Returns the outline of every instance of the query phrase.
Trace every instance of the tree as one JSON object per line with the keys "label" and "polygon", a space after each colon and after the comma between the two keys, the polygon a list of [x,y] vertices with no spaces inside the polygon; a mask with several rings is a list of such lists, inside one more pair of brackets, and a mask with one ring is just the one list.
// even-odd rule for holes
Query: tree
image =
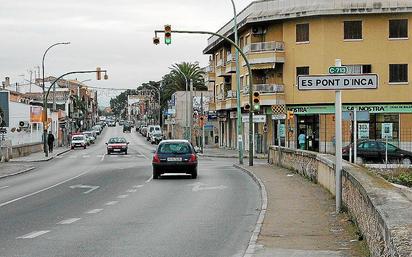
{"label": "tree", "polygon": [[205,72],[201,69],[197,63],[193,63],[183,62],[184,63],[176,64],[172,65],[170,75],[171,73],[171,84],[169,85],[171,90],[180,91],[186,91],[186,79],[188,84],[191,79],[193,81],[193,87],[197,90],[201,91],[203,90],[207,90],[207,87],[205,86],[205,82],[204,78]]}
{"label": "tree", "polygon": [[124,111],[127,106],[128,102],[128,95],[133,95],[137,94],[137,90],[135,90],[129,89],[125,91],[121,93],[121,94],[110,100],[110,106],[113,112],[116,116],[120,116]]}

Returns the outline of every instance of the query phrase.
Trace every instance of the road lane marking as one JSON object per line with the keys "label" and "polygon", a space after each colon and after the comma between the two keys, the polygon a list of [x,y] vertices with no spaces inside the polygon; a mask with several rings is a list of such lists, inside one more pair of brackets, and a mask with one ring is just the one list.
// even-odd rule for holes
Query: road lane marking
{"label": "road lane marking", "polygon": [[104,161],[105,156],[104,154],[101,158],[101,161]]}
{"label": "road lane marking", "polygon": [[95,214],[100,212],[104,210],[102,209],[95,209],[91,210],[85,213],[90,214]]}
{"label": "road lane marking", "polygon": [[114,205],[118,203],[118,201],[110,201],[111,202],[107,202],[105,205],[109,206]]}
{"label": "road lane marking", "polygon": [[90,158],[90,155],[83,155],[82,158]]}
{"label": "road lane marking", "polygon": [[0,190],[8,188],[10,186],[2,186],[4,187],[0,187]]}
{"label": "road lane marking", "polygon": [[137,189],[129,189],[131,190],[129,190],[125,191],[129,193],[133,193],[137,192]]}
{"label": "road lane marking", "polygon": [[82,193],[87,194],[99,188],[101,186],[97,186],[85,185],[79,184],[81,185],[73,185],[69,187],[72,189],[78,188],[85,189],[90,189]]}
{"label": "road lane marking", "polygon": [[76,176],[63,181],[51,186],[45,188],[29,194],[22,196],[6,202],[0,204],[0,207],[2,207],[9,204],[26,198],[37,194],[53,188],[63,184],[67,182],[77,178],[89,172],[87,171],[84,172]]}
{"label": "road lane marking", "polygon": [[18,239],[32,239],[36,237],[40,236],[49,232],[51,231],[49,230],[45,230],[41,231],[35,231],[17,238]]}
{"label": "road lane marking", "polygon": [[116,198],[122,199],[126,198],[130,195],[124,194],[126,195],[120,195]]}
{"label": "road lane marking", "polygon": [[149,183],[151,180],[152,182],[153,176],[152,176],[147,180],[146,179],[145,183]]}
{"label": "road lane marking", "polygon": [[82,218],[70,218],[72,219],[67,219],[59,222],[56,224],[63,225],[71,224],[73,223],[81,219]]}
{"label": "road lane marking", "polygon": [[188,186],[193,186],[192,191],[195,192],[209,190],[223,190],[227,188],[228,187],[223,185],[217,186],[206,186],[206,184],[200,182],[196,182],[196,183],[191,184]]}
{"label": "road lane marking", "polygon": [[133,186],[133,188],[140,188],[144,186],[145,185],[137,185]]}

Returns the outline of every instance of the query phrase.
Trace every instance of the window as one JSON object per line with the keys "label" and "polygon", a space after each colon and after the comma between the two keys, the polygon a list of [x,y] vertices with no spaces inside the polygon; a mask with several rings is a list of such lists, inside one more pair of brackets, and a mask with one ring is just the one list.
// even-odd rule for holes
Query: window
{"label": "window", "polygon": [[302,75],[309,75],[309,66],[304,66],[302,67],[296,67],[296,74],[297,76]]}
{"label": "window", "polygon": [[296,24],[296,42],[309,42],[309,23],[304,23],[306,24]]}
{"label": "window", "polygon": [[370,64],[366,64],[368,65],[345,65],[343,66],[347,67],[347,74],[365,74],[372,73],[372,68]]}
{"label": "window", "polygon": [[389,82],[392,83],[399,83],[408,82],[408,64],[390,64],[389,67]]}
{"label": "window", "polygon": [[347,40],[353,40],[362,39],[362,21],[344,21],[344,39]]}
{"label": "window", "polygon": [[389,20],[389,38],[393,39],[394,38],[408,38],[408,20],[406,19],[399,19],[395,20]]}

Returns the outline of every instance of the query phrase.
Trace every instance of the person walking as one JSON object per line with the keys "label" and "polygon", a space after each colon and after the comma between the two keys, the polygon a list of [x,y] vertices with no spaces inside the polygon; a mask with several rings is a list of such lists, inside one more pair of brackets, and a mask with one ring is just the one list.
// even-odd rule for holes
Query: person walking
{"label": "person walking", "polygon": [[47,138],[47,140],[50,154],[51,153],[53,152],[53,148],[55,139],[54,136],[50,130]]}
{"label": "person walking", "polygon": [[305,150],[306,138],[306,136],[304,132],[302,131],[301,131],[298,137],[299,148],[302,150]]}

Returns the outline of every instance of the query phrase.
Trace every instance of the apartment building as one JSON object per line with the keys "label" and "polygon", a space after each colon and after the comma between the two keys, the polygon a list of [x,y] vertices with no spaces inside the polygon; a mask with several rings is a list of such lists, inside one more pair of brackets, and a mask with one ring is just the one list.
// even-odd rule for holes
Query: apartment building
{"label": "apartment building", "polygon": [[[239,44],[251,64],[253,90],[261,93],[261,106],[254,128],[249,128],[248,123],[243,123],[244,132],[243,136],[246,150],[249,144],[248,139],[249,129],[254,129],[256,151],[264,151],[267,145],[276,144],[279,131],[282,145],[293,147],[297,146],[297,138],[300,133],[306,134],[306,149],[323,152],[333,152],[334,138],[334,91],[298,91],[297,86],[297,75],[309,75],[328,74],[328,68],[335,65],[335,59],[340,59],[348,74],[361,74],[374,73],[379,75],[379,87],[375,90],[362,90],[344,91],[342,97],[344,113],[344,143],[350,142],[352,132],[356,132],[359,138],[381,139],[387,136],[391,142],[404,148],[412,148],[412,100],[410,76],[412,57],[412,43],[409,37],[412,22],[412,1],[402,0],[315,0],[311,1],[301,0],[289,1],[270,0],[253,2],[238,14],[239,32]],[[214,102],[210,104],[210,108],[216,110],[219,121],[220,147],[237,148],[236,131],[236,66],[234,60],[234,47],[215,36],[209,38],[204,54],[210,55],[210,64],[208,77],[214,96]],[[250,76],[242,58],[240,58],[240,72],[241,106],[246,104]],[[232,19],[217,32],[234,39]],[[293,119],[282,120],[278,130],[277,114],[287,110],[294,112]],[[356,129],[352,129],[351,112],[355,109],[359,112],[358,119],[359,123]],[[242,107],[242,116],[247,114]]]}

